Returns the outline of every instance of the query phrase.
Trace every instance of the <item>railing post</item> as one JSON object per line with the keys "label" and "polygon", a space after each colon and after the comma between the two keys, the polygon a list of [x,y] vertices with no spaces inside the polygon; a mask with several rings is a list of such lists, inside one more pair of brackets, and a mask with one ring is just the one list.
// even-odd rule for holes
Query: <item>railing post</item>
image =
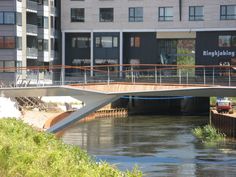
{"label": "railing post", "polygon": [[204,69],[204,86],[206,83],[206,75],[205,66]]}
{"label": "railing post", "polygon": [[155,83],[157,83],[157,69],[155,65]]}
{"label": "railing post", "polygon": [[160,85],[162,82],[162,73],[161,72],[162,70],[160,68]]}
{"label": "railing post", "polygon": [[181,76],[182,78],[181,73],[181,69],[179,69],[179,83],[180,85],[182,81],[181,80]]}
{"label": "railing post", "polygon": [[84,71],[84,84],[87,84],[87,79],[86,68]]}
{"label": "railing post", "polygon": [[186,82],[187,86],[188,84],[189,80],[188,82],[189,77],[188,76],[188,71],[186,74]]}
{"label": "railing post", "polygon": [[134,81],[134,75],[133,70],[133,66],[131,66],[131,78],[132,84]]}
{"label": "railing post", "polygon": [[229,86],[231,86],[231,70],[229,66]]}
{"label": "railing post", "polygon": [[215,68],[213,66],[213,70],[212,81],[213,86],[215,83]]}
{"label": "railing post", "polygon": [[108,65],[107,71],[108,77],[108,81],[107,79],[108,86],[110,83],[110,72],[109,67]]}

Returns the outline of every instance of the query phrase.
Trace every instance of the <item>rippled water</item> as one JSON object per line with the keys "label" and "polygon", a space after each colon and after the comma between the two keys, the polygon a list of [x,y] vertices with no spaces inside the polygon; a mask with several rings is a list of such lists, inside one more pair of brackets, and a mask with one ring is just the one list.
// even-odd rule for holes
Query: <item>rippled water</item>
{"label": "rippled water", "polygon": [[211,177],[236,176],[236,143],[232,141],[228,141],[223,144],[219,144],[215,146],[207,147],[196,141],[196,140],[191,133],[191,129],[200,125],[206,124],[208,120],[208,117],[187,117],[149,116],[136,116],[134,117],[116,119],[101,119],[78,125],[66,131],[63,137],[63,141],[70,144],[75,144],[86,150],[98,160],[106,160],[106,161],[117,165],[121,170],[132,169],[135,164],[137,164],[146,176],[162,176],[160,177],[167,176],[192,177],[190,176]]}

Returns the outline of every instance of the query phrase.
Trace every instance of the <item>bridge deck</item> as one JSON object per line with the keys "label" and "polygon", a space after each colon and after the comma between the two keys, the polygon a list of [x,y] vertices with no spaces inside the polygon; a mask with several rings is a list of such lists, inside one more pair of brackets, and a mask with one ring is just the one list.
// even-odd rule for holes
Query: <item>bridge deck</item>
{"label": "bridge deck", "polygon": [[89,84],[83,85],[85,84],[79,85],[71,85],[71,87],[80,89],[85,90],[95,91],[107,93],[115,93],[117,94],[127,92],[136,92],[151,91],[170,90],[180,89],[187,88],[191,89],[192,88],[206,87],[210,87],[210,85],[189,85],[165,84],[161,85],[159,84],[141,83],[134,83],[136,84],[128,83],[110,83],[109,85],[106,83],[100,83],[98,84]]}

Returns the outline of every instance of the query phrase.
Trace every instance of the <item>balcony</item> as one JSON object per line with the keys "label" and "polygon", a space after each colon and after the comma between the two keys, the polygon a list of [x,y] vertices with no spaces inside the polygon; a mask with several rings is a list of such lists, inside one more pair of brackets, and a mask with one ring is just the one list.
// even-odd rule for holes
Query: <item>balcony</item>
{"label": "balcony", "polygon": [[51,28],[51,37],[56,38],[60,35],[59,34],[58,30],[56,30],[53,28]]}
{"label": "balcony", "polygon": [[37,36],[38,32],[38,26],[37,25],[27,24],[27,35],[30,35]]}
{"label": "balcony", "polygon": [[50,14],[54,16],[58,16],[58,11],[56,7],[51,7],[50,10]]}
{"label": "balcony", "polygon": [[36,59],[38,58],[38,49],[36,48],[27,48],[27,58]]}
{"label": "balcony", "polygon": [[38,3],[34,1],[28,0],[27,1],[27,11],[37,13],[38,5]]}
{"label": "balcony", "polygon": [[51,50],[51,60],[55,60],[58,59],[58,52],[57,52],[53,50]]}

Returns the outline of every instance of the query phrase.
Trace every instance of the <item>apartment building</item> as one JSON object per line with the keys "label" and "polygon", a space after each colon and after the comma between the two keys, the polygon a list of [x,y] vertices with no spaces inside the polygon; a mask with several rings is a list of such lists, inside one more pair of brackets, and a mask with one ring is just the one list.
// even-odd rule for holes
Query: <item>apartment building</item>
{"label": "apartment building", "polygon": [[61,20],[62,42],[62,64],[71,65],[95,65],[104,63],[117,64],[127,64],[131,63],[150,64],[188,64],[209,65],[236,64],[236,0],[213,0],[209,1],[203,0],[167,0],[163,1],[159,0],[70,0],[61,0]]}
{"label": "apartment building", "polygon": [[1,0],[0,4],[0,74],[1,80],[13,81],[25,79],[37,79],[47,77],[50,81],[52,77],[49,71],[47,73],[34,70],[23,70],[6,69],[12,67],[42,66],[50,66],[55,60],[59,59],[57,54],[58,44],[58,33],[59,15],[57,8],[59,1],[55,0]]}

